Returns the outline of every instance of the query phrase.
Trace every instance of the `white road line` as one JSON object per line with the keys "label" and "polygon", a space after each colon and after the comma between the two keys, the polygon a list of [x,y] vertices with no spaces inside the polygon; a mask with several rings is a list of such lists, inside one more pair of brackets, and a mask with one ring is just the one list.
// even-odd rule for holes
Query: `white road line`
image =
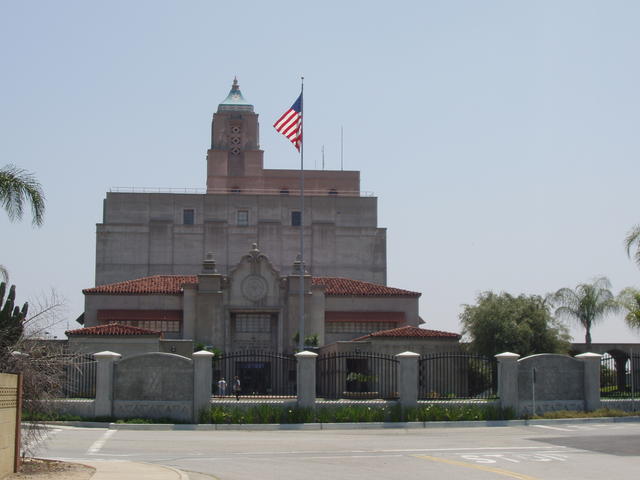
{"label": "white road line", "polygon": [[[418,448],[401,449],[361,450],[344,451],[345,454],[367,453],[371,454],[382,453],[398,453],[429,452],[446,452],[469,451],[490,451],[501,450],[505,451],[522,450],[539,450],[544,451],[567,447],[547,446],[498,446],[496,447],[465,447],[443,448],[422,449]],[[320,451],[267,451],[263,452],[231,452],[231,455],[255,456],[272,455],[283,455],[294,454],[311,455],[325,453]]]}
{"label": "white road line", "polygon": [[398,449],[378,450],[382,452],[431,452],[464,451],[498,450],[540,450],[555,449],[559,447],[553,446],[546,447],[536,446],[522,446],[518,447],[508,446],[500,446],[498,447],[468,447],[446,448],[422,449]]}
{"label": "white road line", "polygon": [[91,445],[87,451],[87,454],[96,454],[102,449],[106,442],[111,436],[115,434],[117,430],[107,430],[100,438]]}
{"label": "white road line", "polygon": [[318,459],[347,458],[368,458],[391,457],[403,457],[403,455],[397,455],[387,454],[385,455],[343,455],[321,456],[311,456],[305,457],[303,456],[298,458],[314,459]]}
{"label": "white road line", "polygon": [[567,431],[569,432],[574,431],[576,430],[565,428],[556,427],[544,425],[532,425],[533,427],[547,429],[555,430],[560,431]]}

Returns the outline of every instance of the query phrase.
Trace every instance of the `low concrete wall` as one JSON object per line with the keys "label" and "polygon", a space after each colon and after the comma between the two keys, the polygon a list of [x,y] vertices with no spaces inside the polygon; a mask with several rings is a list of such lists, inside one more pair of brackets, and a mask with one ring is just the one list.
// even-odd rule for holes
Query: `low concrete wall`
{"label": "low concrete wall", "polygon": [[19,376],[14,374],[0,373],[0,478],[16,471],[19,454],[19,438],[17,437],[19,430],[15,427],[19,419],[19,389],[20,385]]}
{"label": "low concrete wall", "polygon": [[549,354],[534,355],[518,360],[519,355],[507,352],[495,356],[499,362],[499,393],[501,406],[513,408],[518,415],[529,415],[561,410],[591,411],[600,407],[600,355],[588,353],[573,358],[565,355]]}
{"label": "low concrete wall", "polygon": [[94,418],[95,406],[95,401],[91,399],[57,399],[52,401],[52,410],[59,414],[65,414],[78,416],[84,418]]}
{"label": "low concrete wall", "polygon": [[610,399],[601,399],[601,407],[610,409],[615,410],[621,410],[627,412],[640,412],[640,398],[632,399]]}
{"label": "low concrete wall", "polygon": [[129,357],[114,364],[113,416],[119,418],[131,418],[135,417],[152,418],[166,418],[181,421],[190,421],[193,417],[194,368],[192,360],[175,354],[157,352]]}

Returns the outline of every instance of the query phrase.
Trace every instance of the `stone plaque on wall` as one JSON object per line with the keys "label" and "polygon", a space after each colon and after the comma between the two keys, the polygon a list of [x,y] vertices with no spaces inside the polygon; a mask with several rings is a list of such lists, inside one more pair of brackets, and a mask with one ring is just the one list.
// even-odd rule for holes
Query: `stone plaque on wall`
{"label": "stone plaque on wall", "polygon": [[149,401],[160,400],[170,401],[193,400],[193,363],[190,359],[173,354],[163,353],[150,353],[123,359],[114,366],[114,400],[144,400]]}

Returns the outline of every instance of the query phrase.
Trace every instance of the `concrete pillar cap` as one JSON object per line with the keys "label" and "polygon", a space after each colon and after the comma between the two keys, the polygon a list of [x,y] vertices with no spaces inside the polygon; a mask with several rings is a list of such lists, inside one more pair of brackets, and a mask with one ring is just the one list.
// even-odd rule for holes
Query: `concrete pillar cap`
{"label": "concrete pillar cap", "polygon": [[505,352],[498,354],[494,355],[494,357],[499,359],[503,358],[507,359],[508,358],[512,358],[516,359],[520,358],[520,355],[512,352]]}
{"label": "concrete pillar cap", "polygon": [[420,354],[414,352],[408,351],[406,351],[395,355],[396,357],[403,358],[413,358],[420,357]]}
{"label": "concrete pillar cap", "polygon": [[216,355],[215,354],[209,351],[205,350],[201,350],[192,354],[193,357],[198,358],[202,358],[213,357]]}
{"label": "concrete pillar cap", "polygon": [[103,351],[101,352],[95,353],[93,354],[94,358],[99,359],[107,359],[111,358],[113,359],[117,359],[121,358],[121,354],[115,352],[109,351]]}
{"label": "concrete pillar cap", "polygon": [[316,353],[308,351],[303,351],[295,354],[296,357],[310,358],[314,358],[318,356]]}
{"label": "concrete pillar cap", "polygon": [[590,358],[597,359],[595,358],[599,359],[603,356],[601,355],[596,353],[588,352],[586,353],[580,354],[575,356],[575,358],[582,359],[592,359]]}

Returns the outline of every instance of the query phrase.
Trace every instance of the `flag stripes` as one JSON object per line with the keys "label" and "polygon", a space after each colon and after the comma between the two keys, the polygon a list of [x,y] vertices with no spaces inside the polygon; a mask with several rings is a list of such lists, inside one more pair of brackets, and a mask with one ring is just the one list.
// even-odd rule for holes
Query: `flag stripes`
{"label": "flag stripes", "polygon": [[300,151],[302,140],[302,93],[291,107],[274,123],[274,128],[292,142],[296,149]]}

